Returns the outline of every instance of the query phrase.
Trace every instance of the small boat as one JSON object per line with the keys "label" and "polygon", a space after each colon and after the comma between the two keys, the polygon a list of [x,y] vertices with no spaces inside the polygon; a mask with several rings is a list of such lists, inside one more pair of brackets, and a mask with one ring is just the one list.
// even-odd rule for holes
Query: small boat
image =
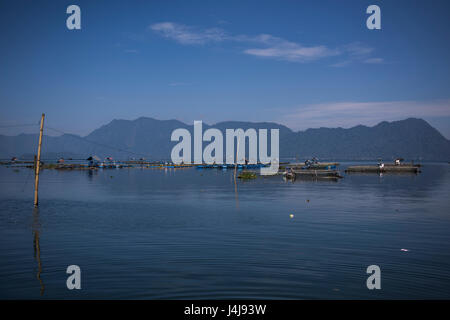
{"label": "small boat", "polygon": [[306,160],[302,169],[307,169],[307,170],[311,169],[318,170],[322,169],[325,170],[332,170],[336,169],[337,166],[339,166],[339,163],[335,162],[319,162],[317,158],[313,158],[310,160]]}
{"label": "small boat", "polygon": [[328,170],[332,170],[336,169],[337,165],[340,165],[337,163],[315,163],[317,164],[312,164],[308,166],[303,166],[302,169],[309,170],[321,170],[319,169]]}

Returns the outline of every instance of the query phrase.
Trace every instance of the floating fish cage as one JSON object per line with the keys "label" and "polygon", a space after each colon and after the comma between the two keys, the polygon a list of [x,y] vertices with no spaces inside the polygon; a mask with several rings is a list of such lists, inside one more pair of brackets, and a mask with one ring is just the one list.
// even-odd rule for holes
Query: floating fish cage
{"label": "floating fish cage", "polygon": [[226,170],[227,169],[232,169],[236,168],[241,170],[244,169],[257,169],[268,166],[267,164],[217,164],[202,164],[200,165],[196,165],[197,170],[198,169],[222,169]]}
{"label": "floating fish cage", "polygon": [[347,173],[420,173],[420,165],[386,165],[386,163],[383,167],[376,165],[349,166],[345,171]]}

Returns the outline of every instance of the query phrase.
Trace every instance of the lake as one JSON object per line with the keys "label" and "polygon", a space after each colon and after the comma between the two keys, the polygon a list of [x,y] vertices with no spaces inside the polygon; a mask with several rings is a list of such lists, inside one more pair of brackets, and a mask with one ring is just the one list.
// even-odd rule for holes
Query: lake
{"label": "lake", "polygon": [[[0,167],[0,299],[225,299],[229,298],[250,299],[450,299],[450,165],[445,163],[425,163],[419,175],[359,174],[346,175],[338,181],[304,181],[286,182],[279,176],[238,182],[235,189],[233,170],[168,169],[164,170],[132,168],[77,171],[42,170],[40,183],[40,203],[38,211],[33,208],[34,175],[32,169]],[[68,265],[78,265],[81,269],[81,290],[68,290],[66,285]],[[378,265],[381,270],[381,290],[367,290],[368,265]],[[352,162],[340,165],[341,173]]]}

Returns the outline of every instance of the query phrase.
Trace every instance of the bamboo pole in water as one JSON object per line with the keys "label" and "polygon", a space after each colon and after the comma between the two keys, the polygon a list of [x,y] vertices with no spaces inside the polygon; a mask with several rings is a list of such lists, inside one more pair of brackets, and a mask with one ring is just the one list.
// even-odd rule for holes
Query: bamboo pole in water
{"label": "bamboo pole in water", "polygon": [[39,180],[40,162],[41,150],[42,142],[43,130],[45,114],[43,112],[41,119],[40,126],[40,130],[38,147],[38,151],[37,158],[35,164],[35,183],[34,202],[34,206],[37,207],[38,205],[38,190]]}

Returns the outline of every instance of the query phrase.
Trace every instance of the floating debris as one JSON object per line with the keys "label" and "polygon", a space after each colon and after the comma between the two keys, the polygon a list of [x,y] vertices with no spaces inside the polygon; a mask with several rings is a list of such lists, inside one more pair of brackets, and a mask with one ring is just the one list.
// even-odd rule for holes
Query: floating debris
{"label": "floating debris", "polygon": [[290,218],[294,218],[294,214],[290,214]]}
{"label": "floating debris", "polygon": [[399,249],[404,252],[408,252],[410,250],[406,249],[405,249],[401,248],[403,249]]}

